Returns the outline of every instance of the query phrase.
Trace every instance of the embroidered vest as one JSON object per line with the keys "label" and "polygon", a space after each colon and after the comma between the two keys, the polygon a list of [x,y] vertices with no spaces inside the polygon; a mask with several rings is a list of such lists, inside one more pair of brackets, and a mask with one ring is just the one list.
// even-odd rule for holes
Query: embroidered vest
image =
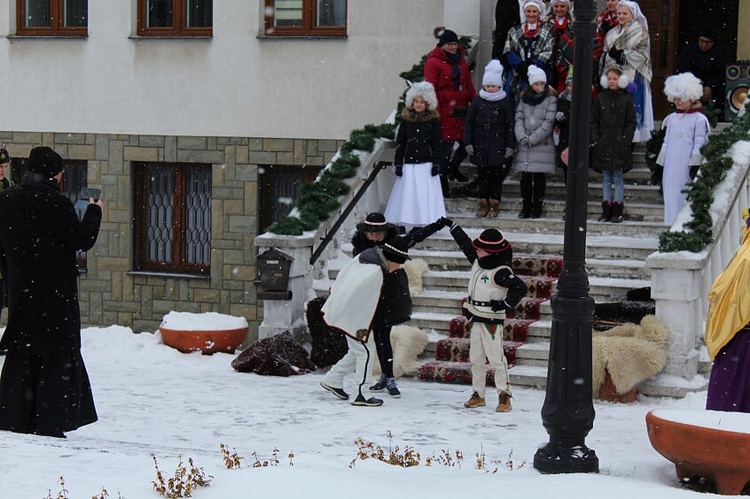
{"label": "embroidered vest", "polygon": [[505,311],[493,311],[490,301],[494,300],[501,301],[505,299],[507,292],[507,288],[499,286],[494,281],[495,274],[501,269],[505,269],[512,270],[507,266],[501,266],[491,269],[484,269],[480,267],[477,260],[475,260],[471,270],[471,275],[468,288],[469,293],[469,297],[464,304],[464,308],[473,315],[479,317],[496,320],[505,318]]}

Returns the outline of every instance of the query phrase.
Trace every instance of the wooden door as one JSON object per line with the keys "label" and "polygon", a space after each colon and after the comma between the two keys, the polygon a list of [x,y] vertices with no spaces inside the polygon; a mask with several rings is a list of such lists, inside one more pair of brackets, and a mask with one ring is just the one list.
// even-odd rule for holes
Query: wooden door
{"label": "wooden door", "polygon": [[679,33],[679,0],[640,0],[639,4],[648,21],[651,45],[651,54],[653,74],[651,86],[654,114],[655,120],[662,120],[670,111],[669,104],[663,92],[665,79],[674,73],[678,51]]}

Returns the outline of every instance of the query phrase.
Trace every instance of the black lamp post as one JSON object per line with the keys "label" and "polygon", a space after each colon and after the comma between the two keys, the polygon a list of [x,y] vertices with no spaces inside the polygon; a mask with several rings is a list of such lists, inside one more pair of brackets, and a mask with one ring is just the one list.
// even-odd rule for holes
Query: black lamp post
{"label": "black lamp post", "polygon": [[589,295],[589,282],[585,267],[591,98],[593,43],[596,27],[594,22],[595,0],[577,0],[575,7],[576,20],[573,25],[575,38],[573,87],[571,111],[570,144],[567,179],[566,210],[562,275],[558,281],[557,292],[551,299],[552,317],[552,328],[545,401],[542,408],[542,422],[550,438],[548,443],[537,451],[534,458],[534,468],[544,473],[599,472],[599,463],[595,452],[585,445],[585,438],[593,426],[591,320],[595,302]]}

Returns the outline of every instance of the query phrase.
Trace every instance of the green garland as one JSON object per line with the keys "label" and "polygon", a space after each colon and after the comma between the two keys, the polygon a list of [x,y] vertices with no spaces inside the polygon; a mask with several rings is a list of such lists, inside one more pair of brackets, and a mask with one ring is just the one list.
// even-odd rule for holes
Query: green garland
{"label": "green garland", "polygon": [[[268,232],[281,235],[302,235],[304,231],[314,230],[318,228],[321,222],[329,218],[331,212],[340,206],[339,198],[349,192],[350,187],[344,180],[355,176],[360,160],[352,151],[357,150],[372,152],[378,138],[394,139],[395,124],[384,123],[380,125],[367,124],[363,129],[357,129],[350,132],[349,139],[342,144],[337,159],[324,169],[312,184],[302,184],[294,204],[299,216],[286,216],[274,223],[268,228]],[[401,77],[410,81],[418,81],[423,79],[425,63],[428,55],[424,55],[409,71],[401,73]],[[404,105],[405,90],[399,100],[397,108],[397,122]],[[469,37],[461,37],[459,41],[467,51],[471,46]]]}
{"label": "green garland", "polygon": [[660,235],[660,241],[659,252],[674,252],[684,250],[694,252],[700,252],[713,241],[713,221],[709,211],[714,199],[715,188],[722,182],[733,165],[732,159],[726,155],[730,147],[735,143],[741,140],[747,140],[750,129],[750,112],[736,118],[731,125],[718,134],[710,136],[708,141],[700,151],[707,160],[700,167],[700,176],[688,184],[687,198],[692,210],[693,220],[684,224],[685,230],[677,232],[665,232]]}

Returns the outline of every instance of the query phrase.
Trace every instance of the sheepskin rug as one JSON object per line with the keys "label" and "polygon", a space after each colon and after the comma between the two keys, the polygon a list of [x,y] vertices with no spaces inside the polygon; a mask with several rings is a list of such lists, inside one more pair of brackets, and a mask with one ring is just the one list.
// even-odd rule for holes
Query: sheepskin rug
{"label": "sheepskin rug", "polygon": [[[422,353],[429,342],[427,333],[418,328],[405,325],[399,325],[392,328],[390,337],[393,350],[393,368],[395,377],[410,376],[416,375],[421,367],[421,363],[416,359]],[[377,376],[381,371],[379,361],[375,360],[373,368],[373,374]]]}
{"label": "sheepskin rug", "polygon": [[625,394],[639,383],[653,376],[662,370],[666,363],[667,355],[666,345],[670,330],[653,315],[646,315],[639,324],[625,323],[606,331],[594,332],[592,338],[592,388],[594,395],[598,398],[600,389],[605,377],[605,370],[608,371],[618,394]]}
{"label": "sheepskin rug", "polygon": [[422,277],[425,271],[428,270],[428,264],[422,259],[416,259],[408,260],[400,266],[405,270],[408,278],[410,295],[413,295],[421,293],[423,289]]}

